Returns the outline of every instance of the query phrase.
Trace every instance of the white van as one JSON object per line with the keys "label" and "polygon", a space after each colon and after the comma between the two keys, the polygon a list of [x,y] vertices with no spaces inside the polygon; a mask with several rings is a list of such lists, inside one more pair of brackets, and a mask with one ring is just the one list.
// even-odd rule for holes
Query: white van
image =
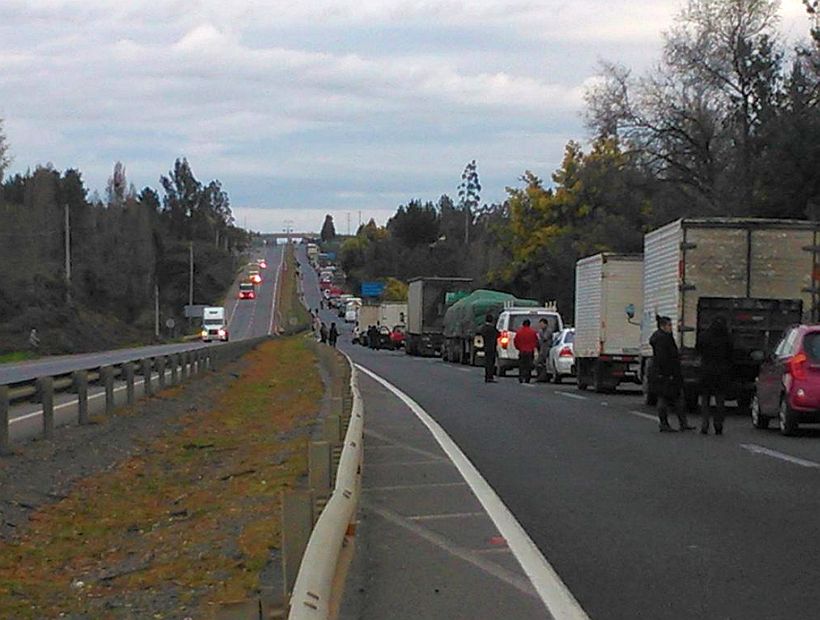
{"label": "white van", "polygon": [[205,307],[203,310],[203,325],[201,333],[201,338],[203,342],[210,342],[213,340],[218,340],[226,342],[229,340],[229,335],[225,315],[225,311],[224,307]]}
{"label": "white van", "polygon": [[539,331],[539,321],[543,318],[548,319],[554,335],[563,331],[564,325],[561,317],[553,305],[542,308],[522,307],[518,308],[514,307],[506,308],[500,314],[497,323],[497,328],[499,332],[499,336],[496,346],[496,368],[498,376],[504,376],[509,369],[518,367],[518,351],[514,344],[515,333],[522,326],[525,319],[530,319],[530,327],[536,331]]}

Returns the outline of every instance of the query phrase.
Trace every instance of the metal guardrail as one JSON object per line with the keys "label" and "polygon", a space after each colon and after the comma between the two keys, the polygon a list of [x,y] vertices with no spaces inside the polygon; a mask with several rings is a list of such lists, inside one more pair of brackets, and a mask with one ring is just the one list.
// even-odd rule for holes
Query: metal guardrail
{"label": "metal guardrail", "polygon": [[[357,370],[348,357],[347,362],[350,367],[350,388],[352,399],[350,418],[344,440],[333,489],[308,539],[291,594],[289,620],[328,620],[336,617],[340,605],[347,563],[344,552],[350,554],[355,533],[355,521],[361,493],[361,480],[363,456],[363,405],[358,386]],[[327,424],[324,432],[328,436]]]}
{"label": "metal guardrail", "polygon": [[137,356],[113,365],[91,366],[56,375],[44,375],[22,382],[0,385],[0,454],[8,454],[10,450],[10,408],[12,404],[25,401],[42,403],[43,437],[49,439],[54,436],[54,393],[70,392],[77,393],[78,421],[81,425],[89,423],[88,410],[88,385],[97,385],[105,390],[105,413],[110,416],[115,406],[114,380],[118,378],[125,382],[126,402],[130,405],[135,402],[135,375],[142,375],[143,395],[149,396],[154,393],[154,378],[159,389],[178,384],[209,369],[214,369],[243,355],[269,337],[268,336],[219,344],[182,351],[145,357]]}

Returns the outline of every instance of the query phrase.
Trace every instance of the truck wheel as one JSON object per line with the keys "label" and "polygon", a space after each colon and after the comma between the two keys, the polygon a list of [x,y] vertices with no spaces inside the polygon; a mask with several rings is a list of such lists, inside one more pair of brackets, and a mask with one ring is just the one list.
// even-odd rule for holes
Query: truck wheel
{"label": "truck wheel", "polygon": [[768,417],[762,414],[760,410],[759,400],[757,394],[755,394],[752,400],[751,409],[751,415],[753,426],[758,429],[768,429],[770,421]]}
{"label": "truck wheel", "polygon": [[798,424],[795,412],[789,407],[785,397],[782,396],[779,411],[779,420],[781,433],[786,436],[791,436],[795,435],[798,429]]}
{"label": "truck wheel", "polygon": [[595,393],[605,393],[611,390],[611,389],[605,380],[605,365],[596,361],[593,368],[592,379]]}

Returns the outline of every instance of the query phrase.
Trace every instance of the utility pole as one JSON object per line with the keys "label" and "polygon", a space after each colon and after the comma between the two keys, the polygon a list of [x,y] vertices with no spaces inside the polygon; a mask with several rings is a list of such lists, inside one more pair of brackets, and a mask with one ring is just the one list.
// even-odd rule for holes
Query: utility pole
{"label": "utility pole", "polygon": [[155,281],[154,294],[155,292],[155,337],[159,339],[160,333],[160,328],[159,305],[159,289],[158,282]]}
{"label": "utility pole", "polygon": [[193,294],[194,284],[194,262],[193,243],[191,240],[189,243],[189,306],[193,306],[194,292]]}
{"label": "utility pole", "polygon": [[350,236],[350,216],[351,216],[350,212],[347,212],[347,236]]}
{"label": "utility pole", "polygon": [[70,303],[71,299],[71,258],[70,235],[70,212],[69,205],[66,203],[64,207],[65,231],[65,271],[66,293],[66,303]]}
{"label": "utility pole", "polygon": [[357,231],[361,228],[362,224],[362,219],[361,210],[359,210],[358,213],[358,226]]}

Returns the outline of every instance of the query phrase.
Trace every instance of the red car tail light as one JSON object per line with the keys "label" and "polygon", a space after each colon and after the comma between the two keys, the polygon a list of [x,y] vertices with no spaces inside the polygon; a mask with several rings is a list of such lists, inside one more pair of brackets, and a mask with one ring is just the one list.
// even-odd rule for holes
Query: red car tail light
{"label": "red car tail light", "polygon": [[804,380],[808,377],[808,372],[807,368],[808,364],[808,358],[806,354],[802,352],[799,352],[792,357],[788,362],[787,367],[788,371],[794,379],[800,380]]}
{"label": "red car tail light", "polygon": [[573,353],[572,349],[568,346],[564,346],[559,352],[559,357],[572,357]]}
{"label": "red car tail light", "polygon": [[509,332],[505,330],[500,333],[498,340],[499,343],[502,348],[505,349],[508,347],[510,341]]}

